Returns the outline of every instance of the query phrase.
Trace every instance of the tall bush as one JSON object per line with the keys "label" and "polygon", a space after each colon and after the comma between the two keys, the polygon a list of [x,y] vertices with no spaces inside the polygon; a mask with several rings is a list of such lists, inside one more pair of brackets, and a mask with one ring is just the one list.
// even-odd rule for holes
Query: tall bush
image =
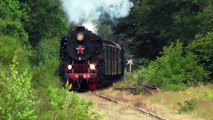
{"label": "tall bush", "polygon": [[76,94],[72,92],[70,92],[64,89],[61,89],[50,87],[47,88],[48,92],[47,97],[48,105],[51,107],[49,108],[51,112],[42,116],[40,116],[40,119],[51,119],[51,118],[63,120],[71,119],[72,120],[97,120],[101,119],[101,116],[95,113],[94,113],[89,110],[92,103],[85,100],[81,98]]}
{"label": "tall bush", "polygon": [[[31,56],[31,52],[24,46],[22,46],[21,42],[16,40],[16,38],[7,36],[1,36],[0,34],[0,54],[1,52],[0,57],[0,61],[3,65],[8,66],[11,64],[12,64],[12,60],[15,55],[16,57],[16,61],[20,63],[17,67],[22,67],[27,65],[28,63],[28,57]],[[21,69],[23,68],[19,68]]]}
{"label": "tall bush", "polygon": [[187,86],[196,85],[201,82],[206,82],[208,78],[208,73],[199,65],[198,64],[196,60],[196,56],[190,53],[184,54],[183,51],[182,43],[178,42],[177,41],[176,45],[173,44],[168,47],[165,47],[162,54],[162,57],[157,58],[157,59],[149,64],[149,66],[138,71],[140,81],[149,84],[159,86],[164,89],[167,90],[181,90],[185,88]]}
{"label": "tall bush", "polygon": [[20,63],[18,67],[23,68],[23,66],[27,66],[28,62],[28,56],[30,56],[30,47],[28,43],[28,35],[24,29],[23,25],[23,21],[27,21],[28,17],[23,9],[21,9],[21,5],[19,1],[17,0],[1,0],[0,3],[0,54],[0,63],[4,66],[8,67],[8,65],[12,64],[12,59],[16,54],[16,61]]}
{"label": "tall bush", "polygon": [[213,32],[210,32],[204,35],[196,35],[196,37],[195,41],[194,41],[188,46],[188,50],[192,52],[192,53],[197,55],[198,57],[199,64],[200,62],[204,67],[207,70],[211,73],[211,78],[213,78]]}
{"label": "tall bush", "polygon": [[21,10],[21,5],[19,1],[17,0],[1,0],[0,3],[0,35],[5,35],[7,36],[16,38],[16,40],[21,42],[27,44],[28,36],[24,29],[22,21],[23,22],[28,20],[28,17],[26,13],[22,8]]}
{"label": "tall bush", "polygon": [[33,76],[32,83],[33,81],[33,86],[37,88],[38,87],[42,87],[46,89],[49,86],[57,86],[59,85],[59,81],[57,71],[59,64],[59,38],[54,38],[50,39],[43,39],[36,48],[37,49],[33,51],[34,55],[31,60],[35,66],[33,68]]}
{"label": "tall bush", "polygon": [[[25,30],[28,32],[29,36],[29,41],[33,47],[37,46],[42,39],[47,38],[51,38],[56,36],[58,37],[64,35],[66,35],[70,28],[69,27],[68,20],[66,17],[64,12],[63,11],[62,6],[60,0],[38,0],[35,2],[32,0],[21,0],[22,5],[23,4],[25,4],[27,5],[23,7],[26,9],[28,9],[28,15],[30,20],[23,26],[25,26]],[[29,6],[29,10],[28,8]]]}
{"label": "tall bush", "polygon": [[32,120],[30,119],[35,119],[36,117],[34,114],[33,106],[35,103],[34,99],[32,95],[31,82],[31,76],[27,69],[22,73],[20,73],[17,69],[18,64],[14,58],[13,64],[11,65],[10,66],[8,72],[0,71],[0,91],[1,89],[0,96],[0,119],[5,120],[20,120],[27,119]]}

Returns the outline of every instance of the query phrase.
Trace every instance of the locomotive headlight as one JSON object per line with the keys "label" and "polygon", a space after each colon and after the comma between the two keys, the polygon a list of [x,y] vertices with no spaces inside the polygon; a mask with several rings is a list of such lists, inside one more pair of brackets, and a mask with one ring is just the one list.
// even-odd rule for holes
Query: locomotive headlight
{"label": "locomotive headlight", "polygon": [[95,65],[94,64],[90,64],[90,68],[91,70],[95,70]]}
{"label": "locomotive headlight", "polygon": [[78,33],[76,37],[77,40],[79,41],[83,41],[84,38],[84,34],[82,33]]}
{"label": "locomotive headlight", "polygon": [[72,69],[72,65],[68,65],[68,70],[71,70]]}

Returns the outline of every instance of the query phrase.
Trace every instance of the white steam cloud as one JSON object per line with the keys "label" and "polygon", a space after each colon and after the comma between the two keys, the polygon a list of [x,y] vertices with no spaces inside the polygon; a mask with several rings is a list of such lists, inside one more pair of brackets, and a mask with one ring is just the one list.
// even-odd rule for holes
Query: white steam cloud
{"label": "white steam cloud", "polygon": [[94,31],[92,32],[96,32],[95,26],[96,26],[97,21],[99,21],[102,15],[107,14],[109,18],[106,18],[112,20],[120,18],[125,17],[129,14],[130,10],[133,5],[133,3],[128,0],[61,0],[63,7],[64,11],[67,13],[70,22],[75,24],[76,25],[83,25],[88,29]]}

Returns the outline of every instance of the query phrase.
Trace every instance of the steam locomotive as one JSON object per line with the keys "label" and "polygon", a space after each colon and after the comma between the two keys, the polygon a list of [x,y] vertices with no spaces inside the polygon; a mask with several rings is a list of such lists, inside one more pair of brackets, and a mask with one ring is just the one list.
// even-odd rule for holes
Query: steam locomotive
{"label": "steam locomotive", "polygon": [[78,89],[82,89],[95,90],[108,82],[111,82],[118,79],[122,78],[124,74],[124,50],[117,44],[115,42],[102,40],[99,36],[86,29],[83,27],[76,27],[76,30],[71,32],[67,37],[65,37],[61,40],[60,51],[60,61],[61,59],[59,70],[59,74],[61,77],[63,83],[67,83],[72,84],[72,90]]}

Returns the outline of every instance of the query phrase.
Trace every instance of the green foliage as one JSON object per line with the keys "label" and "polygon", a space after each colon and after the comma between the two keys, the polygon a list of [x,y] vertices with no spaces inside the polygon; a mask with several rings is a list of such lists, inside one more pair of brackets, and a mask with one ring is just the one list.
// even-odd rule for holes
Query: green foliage
{"label": "green foliage", "polygon": [[8,18],[14,21],[19,21],[25,19],[26,21],[27,17],[27,16],[25,12],[23,11],[25,10],[21,10],[20,6],[21,8],[21,6],[19,1],[17,0],[1,0],[0,5],[0,17],[4,19]]}
{"label": "green foliage", "polygon": [[210,72],[211,72],[212,78],[213,76],[213,32],[210,32],[205,35],[197,35],[195,41],[192,42],[188,47],[189,51],[190,51],[194,54],[198,56],[198,59],[199,63],[203,64],[204,68]]}
{"label": "green foliage", "polygon": [[101,39],[105,40],[109,40],[112,36],[113,34],[112,27],[110,25],[104,24],[102,26],[102,24],[98,26],[98,30],[97,34],[101,37]]}
{"label": "green foliage", "polygon": [[0,63],[4,66],[8,66],[12,63],[12,59],[15,55],[16,57],[16,61],[20,63],[20,64],[18,67],[22,68],[21,67],[27,66],[28,62],[28,58],[30,55],[31,54],[29,50],[30,50],[29,44],[27,42],[28,36],[24,29],[22,22],[27,20],[27,17],[25,13],[20,7],[21,6],[18,0],[2,0],[0,3],[0,49]]}
{"label": "green foliage", "polygon": [[138,81],[138,76],[137,72],[132,72],[134,73],[126,72],[125,70],[124,79],[124,80],[113,84],[113,86],[115,89],[122,90],[128,90],[132,93],[135,94],[139,94],[144,92],[143,86],[142,88],[138,82],[139,80]]}
{"label": "green foliage", "polygon": [[[92,104],[83,100],[78,97],[73,93],[69,93],[68,91],[61,89],[58,76],[55,74],[57,70],[59,62],[59,43],[61,35],[66,34],[69,30],[67,21],[62,10],[59,0],[39,0],[35,2],[31,0],[1,0],[0,5],[0,76],[0,99],[0,119],[7,120],[11,120],[15,119],[20,120],[27,119],[57,119],[88,120],[86,119],[93,120],[100,119],[100,116],[94,113],[90,112],[89,107]],[[28,41],[28,33],[32,45],[37,45],[39,46],[34,46],[32,51]],[[28,60],[30,56],[32,68],[28,69],[29,64]],[[31,83],[34,89],[32,92]]]}
{"label": "green foliage", "polygon": [[208,78],[208,75],[206,71],[204,71],[202,67],[197,64],[196,57],[192,54],[189,53],[185,55],[183,55],[183,48],[181,43],[177,41],[176,45],[170,45],[169,47],[165,47],[161,57],[158,58],[154,61],[149,64],[148,67],[144,68],[142,67],[138,72],[140,82],[142,82],[146,84],[149,84],[159,86],[163,89],[168,90],[182,90],[187,86],[196,85],[200,82],[206,82]]}
{"label": "green foliage", "polygon": [[140,58],[142,59],[139,59],[135,61],[136,63],[137,64],[143,66],[148,66],[150,62],[150,60],[145,58]]}
{"label": "green foliage", "polygon": [[213,10],[213,3],[212,2],[208,4],[204,9],[201,15],[200,16],[201,19],[205,19],[204,20],[201,26],[203,27],[203,29],[209,32],[213,32],[213,14],[212,16]]}
{"label": "green foliage", "polygon": [[34,54],[34,55],[31,60],[33,65],[38,65],[33,67],[33,82],[34,87],[42,87],[47,88],[47,87],[52,85],[54,86],[58,86],[60,85],[59,82],[57,71],[59,63],[59,42],[58,38],[53,38],[51,39],[43,39],[36,48],[37,49],[33,52]]}
{"label": "green foliage", "polygon": [[124,80],[120,82],[115,83],[114,82],[113,87],[117,89],[128,88],[133,88],[131,87],[137,85],[138,81],[138,77],[136,73],[132,72],[134,73],[130,73],[125,71],[124,78]]}
{"label": "green foliage", "polygon": [[6,120],[10,120],[17,119],[15,120],[31,119],[35,119],[36,117],[34,113],[33,106],[35,103],[32,93],[31,84],[31,74],[28,72],[29,70],[27,67],[23,73],[20,73],[17,69],[18,63],[16,60],[15,56],[13,60],[13,64],[11,66],[10,64],[9,70],[8,72],[0,71],[0,81],[1,79],[0,86],[0,90],[4,92],[0,92],[0,119]]}
{"label": "green foliage", "polygon": [[26,32],[25,32],[23,27],[21,23],[20,22],[16,22],[12,20],[8,19],[4,19],[4,20],[0,18],[0,35],[3,35],[12,37],[16,38],[16,41],[20,41],[19,42],[27,44],[26,42],[27,42],[28,37]]}
{"label": "green foliage", "polygon": [[193,111],[196,107],[197,103],[197,100],[196,99],[192,99],[187,101],[186,102],[185,100],[183,104],[179,103],[178,102],[179,107],[180,107],[178,111],[179,111],[179,113],[185,112],[189,112]]}
{"label": "green foliage", "polygon": [[27,16],[25,12],[20,8],[20,4],[18,0],[2,0],[0,3],[0,35],[4,35],[8,36],[13,37],[22,42],[23,43],[28,44],[26,43],[28,38],[27,34],[24,30],[24,28],[22,22],[23,21],[27,21]]}
{"label": "green foliage", "polygon": [[[30,61],[32,61],[34,65],[38,65],[39,63],[48,64],[50,60],[51,61],[59,61],[59,52],[60,42],[60,38],[57,37],[46,39],[42,39],[36,48],[35,47],[33,59]],[[54,64],[56,65],[59,63]]]}
{"label": "green foliage", "polygon": [[41,111],[39,118],[40,119],[52,119],[52,118],[56,119],[65,120],[69,119],[76,120],[97,120],[101,119],[101,116],[90,111],[89,109],[92,103],[84,100],[82,99],[76,94],[72,92],[70,92],[64,89],[52,87],[48,87],[47,90],[46,96],[47,96],[46,104],[44,105],[49,106],[48,110],[45,111],[49,111],[44,113]]}
{"label": "green foliage", "polygon": [[208,91],[204,94],[203,99],[207,101],[213,101],[213,89],[212,89]]}
{"label": "green foliage", "polygon": [[34,46],[38,45],[41,40],[47,38],[57,37],[61,37],[63,35],[67,34],[68,30],[72,28],[67,28],[69,27],[68,22],[63,11],[61,6],[61,2],[58,0],[38,0],[35,2],[32,0],[22,0],[22,3],[26,4],[28,9],[29,6],[28,14],[30,21],[25,24],[25,28],[26,30],[29,34],[29,40],[32,46]]}
{"label": "green foliage", "polygon": [[128,17],[124,19],[117,25],[116,32],[118,34],[122,33],[126,33],[126,40],[131,38],[133,42],[129,44],[129,48],[136,57],[144,57],[152,59],[155,59],[156,57],[163,48],[163,46],[168,45],[175,41],[179,39],[186,45],[193,40],[196,34],[202,33],[206,33],[212,31],[212,23],[213,18],[212,13],[213,8],[212,4],[212,0],[184,0],[180,1],[176,0],[159,0],[155,1],[145,0],[137,0],[137,2],[130,13]]}
{"label": "green foliage", "polygon": [[17,67],[22,67],[27,65],[28,61],[28,57],[32,54],[31,53],[30,51],[26,51],[29,49],[23,47],[21,43],[14,38],[12,37],[5,36],[1,36],[0,39],[1,43],[0,41],[0,61],[3,65],[7,66],[11,64],[12,62],[13,57],[16,56],[16,61],[20,63],[22,63]]}

